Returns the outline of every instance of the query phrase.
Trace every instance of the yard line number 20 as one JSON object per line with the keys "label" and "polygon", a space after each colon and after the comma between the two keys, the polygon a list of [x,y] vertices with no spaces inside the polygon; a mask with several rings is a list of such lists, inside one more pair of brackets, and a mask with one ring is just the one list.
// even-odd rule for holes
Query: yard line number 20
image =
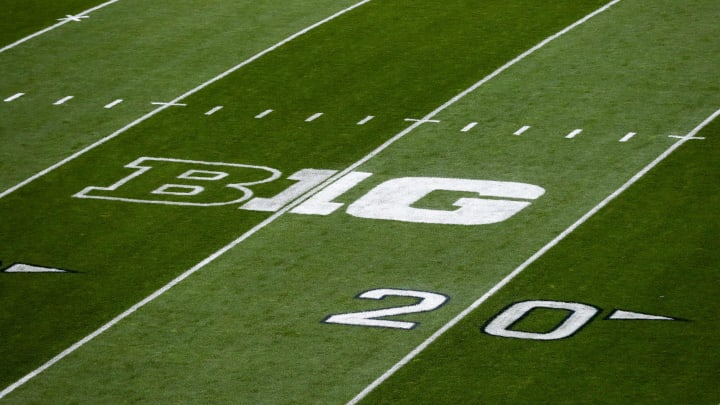
{"label": "yard line number 20", "polygon": [[[549,341],[564,339],[572,336],[578,332],[590,322],[600,313],[600,309],[591,305],[581,303],[544,300],[528,300],[514,303],[501,311],[487,322],[482,328],[483,332],[489,335],[500,337],[530,340]],[[409,330],[417,326],[418,322],[381,319],[386,317],[413,314],[432,311],[438,309],[449,300],[447,296],[432,292],[385,288],[367,291],[360,294],[356,298],[380,300],[390,297],[408,297],[420,299],[417,303],[412,305],[357,312],[330,315],[323,320],[324,323],[372,327],[391,328]],[[565,317],[549,331],[538,332],[521,330],[514,326],[524,319],[531,316],[535,309],[546,309],[562,311],[566,313]],[[641,319],[672,320],[676,320],[668,317],[646,315]],[[615,317],[611,316],[607,319],[640,319],[640,318]],[[614,311],[618,313],[628,314],[628,311]]]}

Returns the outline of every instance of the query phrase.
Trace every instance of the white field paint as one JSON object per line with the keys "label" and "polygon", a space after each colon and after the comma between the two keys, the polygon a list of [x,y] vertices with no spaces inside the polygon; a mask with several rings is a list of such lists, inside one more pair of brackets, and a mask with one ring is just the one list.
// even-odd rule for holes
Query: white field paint
{"label": "white field paint", "polygon": [[317,119],[323,115],[325,113],[320,112],[318,113],[316,113],[308,117],[305,121],[306,122],[311,122]]}
{"label": "white field paint", "polygon": [[67,96],[60,99],[53,103],[53,105],[61,105],[74,98],[74,96]]}
{"label": "white field paint", "polygon": [[244,204],[240,209],[258,211],[272,212],[276,211],[317,186],[326,180],[337,172],[336,170],[303,169],[294,173],[287,178],[290,180],[296,180],[297,182],[280,193],[270,198],[262,198],[256,197]]}
{"label": "white field paint", "polygon": [[520,128],[516,131],[515,130],[514,135],[519,136],[523,134],[526,131],[532,127],[526,125]]}
{"label": "white field paint", "polygon": [[4,102],[11,102],[25,95],[25,93],[19,92],[21,93],[17,93],[4,99]]}
{"label": "white field paint", "polygon": [[175,102],[176,101],[173,101],[169,102],[151,102],[152,105],[165,106],[163,107],[178,106],[184,107],[188,105],[187,104]]}
{"label": "white field paint", "polygon": [[49,268],[40,266],[36,266],[27,264],[18,263],[11,266],[3,271],[6,273],[66,273],[66,271],[64,270],[53,268]]}
{"label": "white field paint", "polygon": [[157,108],[153,110],[103,138],[71,155],[64,159],[0,193],[0,199],[58,168],[122,134],[131,128],[163,111],[171,105],[176,103],[194,94],[212,84],[223,79],[236,71],[297,38],[330,21],[352,10],[370,2],[372,0],[363,0],[355,4],[344,9],[293,34],[218,75],[212,78],[172,100],[168,103],[163,103]]}
{"label": "white field paint", "polygon": [[73,16],[68,15],[64,18],[59,19],[59,22],[40,31],[34,33],[8,45],[0,48],[0,53],[4,52],[17,46],[23,43],[57,28],[69,22],[79,21],[83,18],[87,18],[89,14],[93,12],[114,3],[120,0],[111,0],[81,12]]}
{"label": "white field paint", "polygon": [[[563,339],[571,336],[577,332],[598,314],[600,309],[586,304],[570,302],[546,301],[535,300],[516,303],[504,310],[487,324],[482,330],[486,333],[495,336],[512,338],[547,341]],[[515,323],[524,317],[535,308],[542,308],[566,310],[571,312],[569,316],[551,331],[541,333],[535,332],[530,332],[508,329]]]}
{"label": "white field paint", "polygon": [[[73,195],[74,198],[99,199],[150,204],[191,206],[217,206],[240,203],[250,199],[254,193],[247,187],[254,185],[270,182],[278,179],[281,175],[280,171],[271,167],[219,162],[214,162],[148,157],[141,157],[126,165],[126,168],[135,169],[134,173],[130,174],[111,185],[106,187],[90,186]],[[136,198],[132,197],[121,197],[117,195],[109,196],[103,193],[115,191],[129,182],[158,166],[162,166],[163,162],[192,165],[199,167],[217,169],[212,171],[194,169],[185,171],[174,179],[184,179],[205,181],[205,186],[180,184],[165,184],[149,194],[162,195],[193,196],[200,194],[207,188],[223,189],[232,188],[243,193],[242,197],[224,201],[205,202],[191,201],[174,201]],[[231,183],[209,183],[221,180],[230,175],[227,171],[238,168],[243,169],[255,169],[259,171],[268,173],[267,177],[258,181]],[[221,169],[225,171],[215,171]]]}
{"label": "white field paint", "polygon": [[440,120],[430,119],[427,117],[425,117],[420,119],[408,118],[404,119],[404,121],[410,122],[414,122],[422,124],[423,123],[438,123],[442,122]]}
{"label": "white field paint", "polygon": [[664,316],[654,315],[635,312],[620,310],[616,310],[606,319],[615,320],[669,320],[674,321],[675,319],[670,317]]}
{"label": "white field paint", "polygon": [[366,117],[358,122],[357,121],[357,125],[361,125],[360,126],[365,124],[371,120],[375,118],[374,116],[370,115]]}
{"label": "white field paint", "polygon": [[574,138],[582,132],[582,129],[575,129],[565,136],[565,138],[570,139]]}
{"label": "white field paint", "polygon": [[[503,222],[530,205],[532,201],[546,193],[543,188],[535,185],[522,183],[467,179],[428,177],[403,177],[388,180],[375,187],[347,207],[347,214],[361,218],[390,220],[419,223],[462,225],[483,225]],[[458,208],[452,211],[421,208],[412,206],[417,202],[437,190],[472,192],[487,198],[461,198],[452,204]]]}
{"label": "white field paint", "polygon": [[388,296],[410,297],[420,299],[420,302],[407,306],[395,307],[376,310],[332,315],[322,321],[325,323],[403,329],[408,330],[413,328],[418,324],[414,322],[379,319],[379,318],[433,311],[441,306],[447,301],[447,297],[441,294],[430,292],[409,290],[387,289],[376,289],[362,293],[356,297],[359,298],[381,300]]}
{"label": "white field paint", "polygon": [[223,106],[217,106],[207,111],[204,115],[208,116],[212,115],[223,108]]}
{"label": "white field paint", "polygon": [[628,141],[637,134],[634,132],[629,132],[618,141],[623,143]]}
{"label": "white field paint", "polygon": [[255,116],[254,118],[259,119],[263,118],[269,114],[273,112],[273,110],[272,109],[268,109],[264,111]]}
{"label": "white field paint", "polygon": [[104,106],[105,109],[110,109],[116,106],[124,101],[123,99],[117,99],[109,103]]}
{"label": "white field paint", "polygon": [[[417,121],[391,138],[364,157],[281,209],[234,240],[180,275],[167,284],[46,362],[0,392],[1,399],[106,331],[141,308],[154,300],[193,274],[270,224],[290,210],[362,165],[417,128],[423,122]],[[596,212],[591,211],[533,256],[494,287],[472,305],[458,315],[376,380],[349,402],[354,405],[413,358],[446,331],[506,284],[529,265]],[[481,86],[538,50],[621,1],[614,0],[560,31],[542,41],[510,61],[426,115],[425,119],[430,119],[454,104]],[[223,78],[243,66],[314,28],[370,1],[364,0],[293,35],[211,80],[173,100],[178,101]],[[1,198],[17,189],[103,143],[168,107],[160,107],[127,125],[116,132],[43,171],[1,194]],[[646,168],[636,175],[638,179],[689,139],[681,139]],[[720,109],[690,133],[695,134],[720,114]],[[593,210],[598,210],[632,183],[627,184]]]}
{"label": "white field paint", "polygon": [[[349,405],[356,404],[401,368],[407,364],[442,335],[509,283],[533,263],[579,227],[594,215],[631,186],[687,141],[695,139],[695,135],[716,118],[720,115],[720,108],[696,127],[687,135],[680,138],[654,160],[642,169],[619,188],[594,207],[569,227],[549,242],[464,310],[443,326],[394,365],[346,404]],[[616,3],[615,1],[605,6],[602,10],[606,9]]]}
{"label": "white field paint", "polygon": [[461,129],[461,132],[467,132],[471,130],[473,128],[479,123],[475,122],[471,122]]}
{"label": "white field paint", "polygon": [[84,19],[86,19],[90,17],[86,15],[77,14],[79,15],[67,15],[64,17],[57,19],[57,21],[66,22],[71,21],[76,22],[80,22]]}
{"label": "white field paint", "polygon": [[345,204],[333,201],[361,182],[370,177],[373,173],[354,171],[346,174],[327,185],[323,189],[304,199],[301,204],[295,204],[295,208],[291,209],[291,213],[311,215],[328,215],[340,208]]}
{"label": "white field paint", "polygon": [[[670,138],[683,139],[685,139],[689,136],[687,135],[684,136],[680,135],[669,135]],[[702,137],[691,137],[687,139],[689,140],[691,139],[696,140],[703,140],[706,138]]]}

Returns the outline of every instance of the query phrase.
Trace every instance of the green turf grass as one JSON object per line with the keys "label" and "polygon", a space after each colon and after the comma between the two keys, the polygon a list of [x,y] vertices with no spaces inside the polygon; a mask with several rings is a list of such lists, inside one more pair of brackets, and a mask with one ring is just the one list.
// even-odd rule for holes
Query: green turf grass
{"label": "green turf grass", "polygon": [[[717,37],[710,28],[691,45],[676,32],[696,33],[683,6],[677,5],[664,25],[656,25],[655,15],[629,6],[612,13],[512,69],[485,88],[439,116],[443,123],[423,127],[360,169],[376,173],[372,179],[338,200],[347,204],[383,180],[411,174],[533,182],[547,188],[546,195],[508,223],[485,227],[443,227],[352,218],[341,210],[325,218],[288,214],[108,333],[54,367],[11,397],[29,401],[62,396],[70,401],[110,402],[121,396],[129,401],[310,402],[344,402],[476,297],[673,142],[665,135],[693,126],[717,100],[717,94],[701,86],[713,77],[714,53],[693,51],[707,49],[706,39]],[[375,2],[188,100],[188,108],[170,110],[19,193],[11,208],[46,190],[56,190],[57,198],[41,204],[48,209],[44,229],[31,223],[29,213],[17,219],[18,228],[76,232],[57,247],[18,234],[11,247],[26,256],[57,260],[62,252],[67,267],[77,264],[88,276],[73,283],[96,278],[97,289],[88,293],[96,302],[73,297],[101,317],[163,279],[184,270],[188,263],[235,236],[263,216],[235,210],[137,206],[103,201],[78,201],[67,198],[66,189],[78,190],[88,185],[106,185],[129,173],[121,165],[146,154],[270,165],[288,174],[305,167],[340,169],[408,124],[401,119],[427,113],[452,95],[543,38],[598,6],[590,3],[553,3],[554,11],[513,4],[506,14],[493,7],[469,15],[466,2],[414,4],[412,11],[401,5]],[[378,303],[352,298],[361,291],[381,287],[424,289],[449,294],[450,302],[435,312],[406,317],[421,323],[413,332],[369,329],[319,323],[328,314],[406,303],[407,299]],[[642,53],[642,63],[617,74],[616,59],[606,54],[596,58],[597,44],[623,44],[610,55],[624,55],[628,63]],[[637,142],[622,146],[616,141],[628,130],[639,130]],[[271,196],[288,184],[279,182],[257,189],[258,195]],[[201,114],[217,104],[227,105],[225,113],[208,120]],[[373,126],[358,128],[354,122],[368,114],[379,115]],[[471,120],[483,121],[475,133],[463,135],[458,130]],[[523,124],[532,124],[536,131],[515,139],[511,132]],[[436,41],[439,26],[450,31],[441,38],[473,38],[477,41]],[[564,134],[580,125],[587,131],[575,140],[564,140]],[[268,107],[278,112],[260,121],[251,117]],[[310,125],[302,119],[320,110],[327,115]],[[655,83],[674,84],[685,84],[657,94]],[[671,67],[660,63],[673,57],[683,62]],[[713,27],[710,11],[698,22]],[[29,204],[27,212],[37,216],[40,206]],[[443,205],[444,195],[425,204]],[[644,32],[647,37],[628,36],[628,32]],[[82,254],[68,247],[86,246]],[[359,56],[348,44],[365,51]],[[140,286],[129,293],[126,285]]]}

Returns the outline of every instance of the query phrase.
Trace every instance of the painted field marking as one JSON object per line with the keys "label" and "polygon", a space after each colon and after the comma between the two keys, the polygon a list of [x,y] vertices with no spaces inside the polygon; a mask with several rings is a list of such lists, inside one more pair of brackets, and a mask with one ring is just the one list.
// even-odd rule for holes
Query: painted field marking
{"label": "painted field marking", "polygon": [[582,132],[582,129],[575,129],[565,136],[565,138],[570,139],[574,138]]}
{"label": "painted field marking", "polygon": [[8,45],[0,48],[0,53],[4,52],[32,39],[48,32],[69,22],[78,21],[82,18],[87,18],[89,14],[93,12],[116,2],[120,0],[111,0],[81,12],[73,16],[68,15],[64,18],[59,19],[59,22],[40,31],[34,33]]}
{"label": "painted field marking", "polygon": [[53,105],[61,105],[74,98],[74,96],[66,96],[62,98],[53,103]]}
{"label": "painted field marking", "polygon": [[648,314],[636,312],[621,310],[615,310],[605,319],[612,320],[672,320],[670,321],[676,320],[675,318],[664,316]]}
{"label": "painted field marking", "polygon": [[[118,323],[163,294],[279,218],[286,213],[356,169],[420,126],[422,122],[416,121],[365,156],[279,210],[225,246],[218,250],[159,289],[114,318],[90,334],[86,336],[0,392],[1,399],[52,366],[114,326]],[[613,0],[565,28],[545,39],[508,62],[426,115],[423,119],[430,119],[454,104],[492,79],[553,41],[560,37],[621,1]],[[173,100],[178,101],[223,78],[250,62],[307,32],[370,1],[363,0],[295,34],[192,90]],[[471,307],[464,311],[362,391],[350,403],[355,404],[413,358],[428,345],[475,308]],[[158,113],[168,107],[162,106],[127,125],[116,132],[0,194],[0,198],[59,167]],[[678,146],[686,141],[678,140]],[[497,290],[503,286],[498,283]],[[720,114],[720,109],[715,113]]]}
{"label": "painted field marking", "polygon": [[79,14],[77,15],[66,15],[66,16],[62,18],[58,18],[57,21],[66,22],[71,22],[69,21],[77,22],[81,22],[83,18],[84,19],[86,19],[90,17],[86,15]]}
{"label": "painted field marking", "polygon": [[32,265],[20,263],[18,263],[11,266],[3,271],[5,273],[67,273],[67,271],[59,269]]}
{"label": "painted field marking", "polygon": [[256,115],[254,118],[259,119],[263,118],[264,117],[273,112],[273,110],[272,109],[268,109]]}
{"label": "painted field marking", "polygon": [[626,134],[621,139],[620,137],[620,142],[626,142],[630,140],[633,136],[637,135],[637,133],[633,132],[629,132]]}
{"label": "painted field marking", "polygon": [[187,104],[175,102],[177,101],[175,100],[168,102],[151,102],[152,105],[158,105],[163,107],[178,106],[184,107],[188,105]]}
{"label": "painted field marking", "polygon": [[531,126],[525,125],[514,132],[513,135],[518,136],[522,135],[525,132],[529,129],[531,128]]}
{"label": "painted field marking", "polygon": [[628,141],[637,134],[634,132],[629,132],[618,141],[623,143]]}
{"label": "painted field marking", "polygon": [[21,93],[17,93],[4,99],[4,102],[11,102],[25,95],[25,93],[19,92]]}
{"label": "painted field marking", "polygon": [[[694,136],[720,115],[720,108],[693,129],[685,136],[681,137],[654,160],[647,165],[616,190],[540,249],[524,262],[454,318],[444,325],[394,365],[346,404],[351,405],[356,404],[401,368],[407,364],[436,340],[509,283],[528,267],[569,235],[636,182],[686,142],[692,139],[698,139]],[[616,2],[605,5],[605,9]]]}
{"label": "painted field marking", "polygon": [[123,99],[117,99],[109,103],[104,106],[105,109],[110,109],[116,106],[124,101]]}
{"label": "painted field marking", "polygon": [[477,122],[471,122],[461,129],[461,132],[467,132],[469,131],[479,123]]}
{"label": "painted field marking", "polygon": [[363,125],[370,121],[371,120],[375,118],[375,116],[370,115],[366,117],[358,122],[357,121],[357,125]]}
{"label": "painted field marking", "polygon": [[428,119],[426,116],[425,118],[417,119],[409,118],[405,118],[404,121],[410,122],[414,122],[419,124],[426,123],[439,123],[442,121],[433,119]]}
{"label": "painted field marking", "polygon": [[312,115],[306,119],[305,118],[305,122],[311,122],[317,119],[323,115],[325,113],[320,112]]}
{"label": "painted field marking", "polygon": [[683,136],[679,135],[669,135],[670,138],[674,138],[682,140],[705,140],[705,137],[696,137],[692,135],[687,135]]}
{"label": "painted field marking", "polygon": [[213,108],[204,113],[204,115],[209,116],[215,113],[223,108],[223,106],[217,106]]}

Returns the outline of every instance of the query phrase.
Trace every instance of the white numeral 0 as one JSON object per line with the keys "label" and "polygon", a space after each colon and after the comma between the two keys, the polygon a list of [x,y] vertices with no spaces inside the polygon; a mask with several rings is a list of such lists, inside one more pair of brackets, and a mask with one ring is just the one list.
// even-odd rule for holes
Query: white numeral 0
{"label": "white numeral 0", "polygon": [[366,326],[391,328],[406,329],[411,329],[418,324],[415,322],[397,321],[377,319],[383,317],[432,311],[444,304],[448,297],[435,293],[410,290],[388,289],[376,289],[362,293],[357,297],[360,298],[380,300],[388,296],[410,297],[419,298],[421,301],[413,305],[361,312],[332,315],[326,318],[323,322],[327,323]]}
{"label": "white numeral 0", "polygon": [[[556,340],[570,337],[578,331],[590,321],[600,310],[587,304],[553,301],[532,300],[516,303],[505,309],[487,324],[484,328],[484,332],[491,335],[503,337],[537,340]],[[509,329],[511,326],[525,317],[535,308],[540,308],[557,309],[570,311],[569,316],[559,325],[552,330],[544,333],[529,332]]]}

